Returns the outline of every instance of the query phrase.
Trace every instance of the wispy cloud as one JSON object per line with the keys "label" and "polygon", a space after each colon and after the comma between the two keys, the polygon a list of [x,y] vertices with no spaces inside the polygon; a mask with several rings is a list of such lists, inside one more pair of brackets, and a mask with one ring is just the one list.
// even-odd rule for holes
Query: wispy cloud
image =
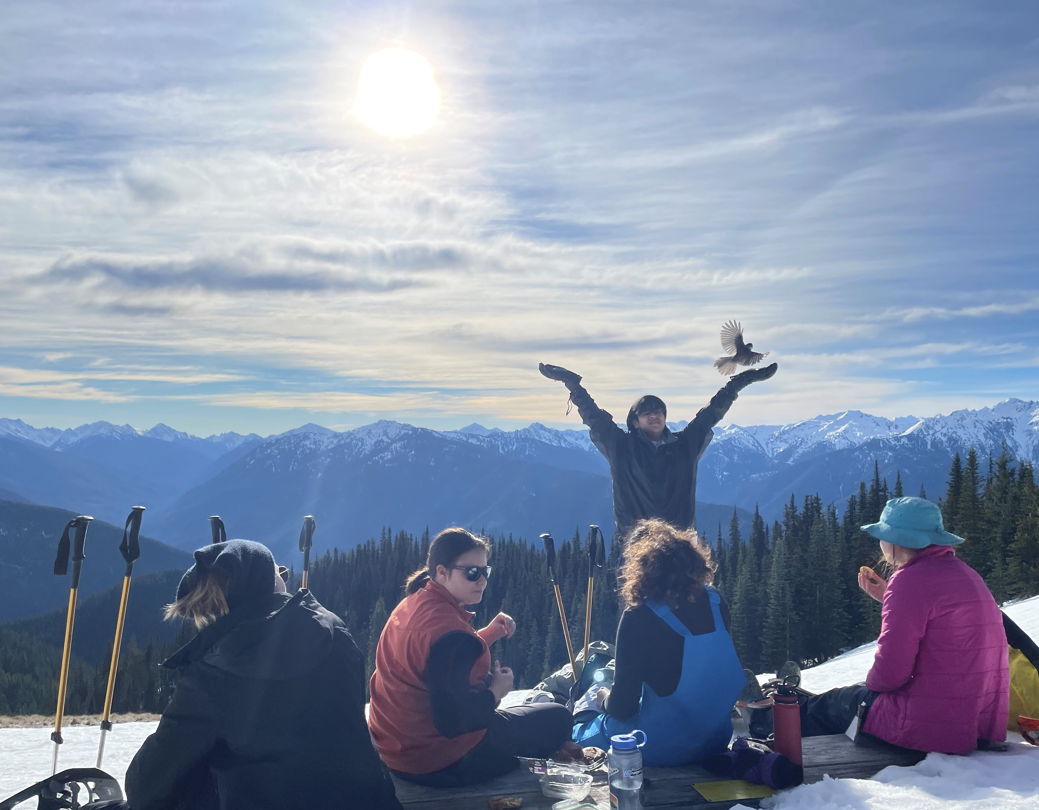
{"label": "wispy cloud", "polygon": [[364,291],[369,292],[392,291],[413,284],[409,279],[381,278],[372,274],[353,271],[326,272],[284,270],[258,270],[255,262],[226,257],[189,261],[137,261],[133,259],[91,257],[60,260],[35,279],[39,283],[54,283],[61,284],[113,280],[130,289],[154,290],[167,287],[221,291],[311,292],[334,291],[341,292]]}
{"label": "wispy cloud", "polygon": [[[1028,37],[1035,4],[1014,0],[997,15],[967,3],[881,1],[868,12],[838,6],[822,17],[798,3],[758,9],[750,19],[739,4],[667,2],[645,5],[636,16],[590,0],[552,6],[451,2],[421,5],[248,2],[130,7],[110,0],[69,8],[11,0],[0,23],[0,41],[15,41],[0,69],[0,323],[1,396],[24,402],[62,399],[87,422],[122,402],[125,421],[168,402],[170,423],[187,402],[196,419],[248,431],[252,418],[289,427],[305,411],[340,425],[375,415],[436,424],[471,418],[507,422],[562,419],[561,390],[536,374],[537,361],[562,363],[584,375],[595,395],[619,413],[639,392],[658,391],[681,412],[696,412],[723,381],[711,367],[722,322],[735,317],[782,368],[774,380],[741,396],[734,420],[773,422],[855,407],[895,415],[1024,391],[1039,347],[1037,274],[1039,77]],[[429,58],[444,96],[441,118],[427,134],[407,142],[384,141],[351,115],[356,79],[365,56],[389,44],[411,46]]]}

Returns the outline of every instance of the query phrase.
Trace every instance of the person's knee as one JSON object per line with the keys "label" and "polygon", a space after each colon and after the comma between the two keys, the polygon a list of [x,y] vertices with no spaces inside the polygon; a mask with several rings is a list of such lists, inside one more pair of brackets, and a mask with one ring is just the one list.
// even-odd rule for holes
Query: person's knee
{"label": "person's knee", "polygon": [[572,738],[573,728],[573,718],[569,710],[564,706],[557,704],[545,704],[545,725],[549,734],[553,739],[557,739],[561,742]]}

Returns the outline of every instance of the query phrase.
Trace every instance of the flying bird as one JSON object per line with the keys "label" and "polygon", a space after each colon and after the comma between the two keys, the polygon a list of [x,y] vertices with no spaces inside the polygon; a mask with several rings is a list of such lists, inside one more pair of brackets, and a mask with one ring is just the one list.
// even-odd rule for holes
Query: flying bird
{"label": "flying bird", "polygon": [[742,327],[739,323],[731,320],[726,322],[721,331],[721,342],[723,350],[732,356],[724,356],[719,358],[714,362],[714,366],[723,376],[730,376],[736,373],[739,366],[752,366],[760,362],[768,353],[753,352],[753,344],[744,342]]}

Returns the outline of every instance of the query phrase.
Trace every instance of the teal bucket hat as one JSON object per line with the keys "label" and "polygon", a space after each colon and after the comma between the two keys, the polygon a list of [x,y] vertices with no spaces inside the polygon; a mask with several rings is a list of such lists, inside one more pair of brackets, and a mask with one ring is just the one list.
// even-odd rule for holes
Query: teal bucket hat
{"label": "teal bucket hat", "polygon": [[879,522],[859,527],[879,540],[911,549],[921,549],[931,545],[953,546],[962,543],[965,539],[944,530],[943,518],[939,507],[933,502],[915,497],[902,497],[889,500],[885,506]]}

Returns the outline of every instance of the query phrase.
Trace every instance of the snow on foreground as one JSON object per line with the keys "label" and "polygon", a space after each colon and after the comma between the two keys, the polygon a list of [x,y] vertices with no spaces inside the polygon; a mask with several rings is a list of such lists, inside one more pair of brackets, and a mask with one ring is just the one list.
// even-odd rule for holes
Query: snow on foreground
{"label": "snow on foreground", "polygon": [[[931,754],[920,764],[907,768],[889,767],[870,780],[834,779],[785,791],[764,803],[771,810],[828,810],[839,808],[866,810],[908,807],[919,810],[1039,810],[1039,747],[1026,745],[1017,734],[1009,734],[1010,752],[999,754],[977,752],[968,757]],[[49,775],[52,749],[49,729],[16,729],[0,729],[0,800]],[[804,672],[803,685],[815,692],[862,681],[872,662],[875,645],[867,645]],[[117,724],[107,738],[104,769],[122,781],[133,755],[157,724],[151,722]],[[58,768],[94,766],[99,735],[98,727],[65,727],[63,744]],[[1003,608],[1032,638],[1039,638],[1039,596]],[[509,694],[502,705],[515,705],[521,702],[526,690]]]}

